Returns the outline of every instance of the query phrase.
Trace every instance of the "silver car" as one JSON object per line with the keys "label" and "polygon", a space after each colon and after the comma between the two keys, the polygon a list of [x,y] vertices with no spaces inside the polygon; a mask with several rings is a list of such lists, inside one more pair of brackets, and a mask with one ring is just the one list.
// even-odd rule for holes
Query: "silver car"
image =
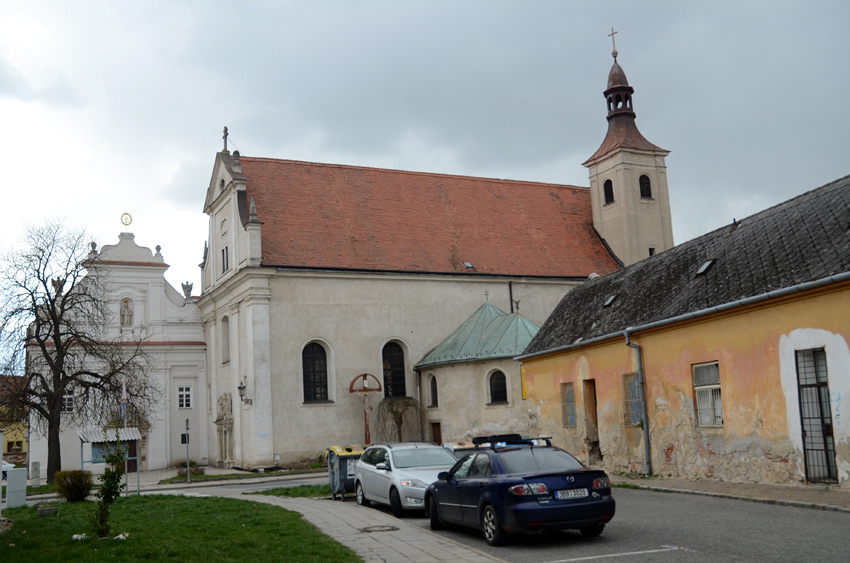
{"label": "silver car", "polygon": [[384,443],[373,445],[366,449],[355,464],[355,484],[356,500],[359,505],[368,506],[373,502],[389,505],[396,517],[402,518],[405,510],[423,509],[424,493],[428,486],[437,479],[437,475],[453,466],[456,461],[456,457],[442,447],[432,443],[418,442]]}

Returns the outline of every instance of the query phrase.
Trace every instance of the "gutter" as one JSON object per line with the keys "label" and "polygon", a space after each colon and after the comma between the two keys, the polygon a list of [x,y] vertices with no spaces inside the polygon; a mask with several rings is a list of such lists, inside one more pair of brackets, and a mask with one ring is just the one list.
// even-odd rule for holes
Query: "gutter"
{"label": "gutter", "polygon": [[652,474],[650,439],[648,413],[646,401],[646,397],[645,382],[643,364],[642,349],[640,345],[634,344],[630,341],[630,337],[629,328],[623,332],[627,346],[637,351],[638,365],[638,383],[641,395],[641,418],[644,441],[645,460],[644,473],[647,477]]}
{"label": "gutter", "polygon": [[626,332],[631,333],[652,329],[728,311],[738,308],[811,290],[837,283],[850,281],[850,271],[842,273],[749,297],[707,308],[652,322],[603,335],[550,349],[514,357],[514,359],[520,361],[562,351],[569,350],[615,338]]}

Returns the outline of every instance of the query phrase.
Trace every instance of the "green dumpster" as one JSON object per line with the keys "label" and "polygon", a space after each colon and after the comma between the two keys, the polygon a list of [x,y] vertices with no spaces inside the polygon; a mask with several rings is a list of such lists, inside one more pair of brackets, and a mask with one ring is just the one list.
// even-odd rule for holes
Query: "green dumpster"
{"label": "green dumpster", "polygon": [[357,445],[349,445],[347,446],[331,446],[328,448],[327,459],[330,487],[333,499],[336,500],[338,494],[344,503],[346,492],[354,492],[355,464],[364,451],[364,447]]}

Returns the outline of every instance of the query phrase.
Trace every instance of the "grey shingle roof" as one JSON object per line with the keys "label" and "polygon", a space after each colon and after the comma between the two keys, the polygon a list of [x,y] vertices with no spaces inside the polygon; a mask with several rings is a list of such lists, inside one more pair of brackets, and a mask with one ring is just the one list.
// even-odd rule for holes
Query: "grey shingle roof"
{"label": "grey shingle roof", "polygon": [[[850,175],[829,184],[716,230],[616,272],[591,280],[567,293],[526,349],[524,355],[535,354],[620,332],[628,328],[649,324],[850,271]],[[709,260],[715,260],[703,275],[697,275],[698,268]],[[614,301],[605,306],[611,296]]]}

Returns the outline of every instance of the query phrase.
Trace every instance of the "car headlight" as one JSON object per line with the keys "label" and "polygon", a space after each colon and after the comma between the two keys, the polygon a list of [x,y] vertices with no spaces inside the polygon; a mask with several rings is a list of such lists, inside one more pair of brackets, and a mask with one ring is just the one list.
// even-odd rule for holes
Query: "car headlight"
{"label": "car headlight", "polygon": [[423,488],[421,489],[427,488],[428,485],[422,481],[418,479],[404,479],[399,481],[402,486],[417,488]]}

